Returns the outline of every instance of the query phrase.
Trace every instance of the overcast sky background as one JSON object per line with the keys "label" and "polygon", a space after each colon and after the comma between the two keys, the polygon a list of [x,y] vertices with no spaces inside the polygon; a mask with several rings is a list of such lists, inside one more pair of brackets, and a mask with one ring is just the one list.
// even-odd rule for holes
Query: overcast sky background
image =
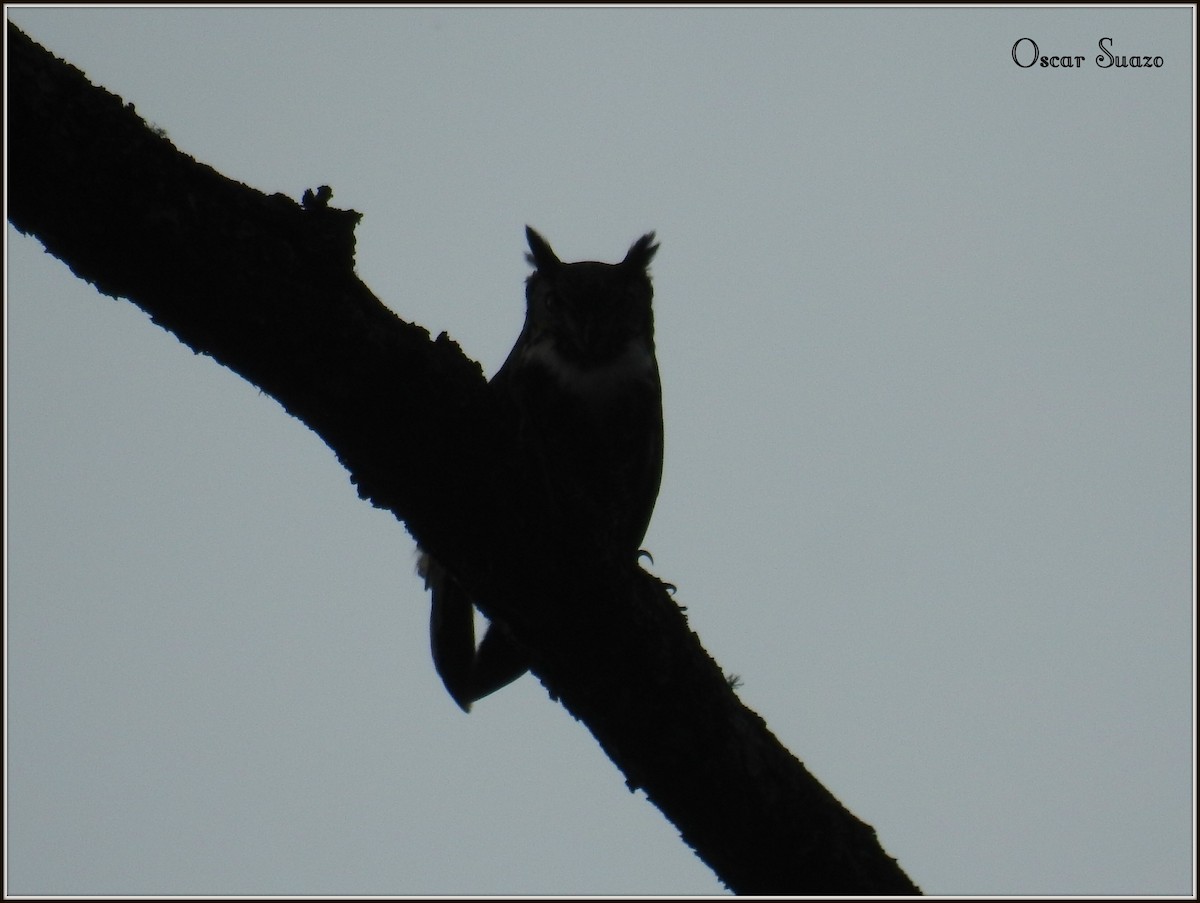
{"label": "overcast sky background", "polygon": [[[653,266],[667,436],[665,479],[646,545],[714,658],[744,679],[741,697],[930,894],[1184,894],[1193,893],[1193,8],[1090,9],[8,9],[17,26],[129,102],[188,154],[268,194],[332,185],[335,205],[359,210],[357,271],[401,317],[452,335],[491,375],[503,360],[523,321],[524,224],[534,224],[565,259],[619,260],[635,237],[655,228],[663,246]],[[8,471],[8,892],[26,894],[718,894],[723,888],[640,793],[632,795],[589,735],[529,676],[462,715],[445,693],[428,659],[427,602],[403,525],[360,500],[329,449],[267,396],[161,330],[129,303],[101,296],[10,226],[7,231]],[[1024,36],[1047,54],[1084,55],[1081,69],[1018,68],[1010,50]],[[1097,68],[1100,37],[1117,53],[1162,56],[1162,69]]]}

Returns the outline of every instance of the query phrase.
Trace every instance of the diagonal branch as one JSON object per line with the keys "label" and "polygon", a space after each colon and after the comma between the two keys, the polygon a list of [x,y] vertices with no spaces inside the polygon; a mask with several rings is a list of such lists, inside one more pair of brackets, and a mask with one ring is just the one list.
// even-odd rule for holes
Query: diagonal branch
{"label": "diagonal branch", "polygon": [[303,204],[241,185],[187,156],[145,125],[134,110],[8,24],[9,219],[101,292],[130,300],[196,352],[206,354],[270,394],[332,447],[365,500],[394,512],[423,546],[452,568],[489,616],[501,618],[532,657],[533,671],[574,716],[585,723],[633,788],[641,788],[727,886],[742,894],[911,894],[920,892],[880,846],[872,829],[849,813],[737,698],[659,581],[561,528],[518,454],[514,428],[491,402],[481,370],[443,335],[432,341],[426,330],[395,317],[353,274],[355,213],[328,207],[328,189],[306,193]]}

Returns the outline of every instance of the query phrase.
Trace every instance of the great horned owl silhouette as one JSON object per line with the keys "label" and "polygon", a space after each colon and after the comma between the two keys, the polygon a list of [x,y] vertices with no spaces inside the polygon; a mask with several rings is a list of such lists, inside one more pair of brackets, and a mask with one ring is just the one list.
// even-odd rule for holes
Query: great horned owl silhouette
{"label": "great horned owl silhouette", "polygon": [[[502,403],[511,405],[518,419],[521,450],[539,473],[563,519],[635,562],[657,498],[663,462],[663,424],[660,381],[653,336],[652,285],[647,270],[658,248],[652,231],[635,241],[620,264],[586,261],[564,264],[538,232],[527,226],[528,262],[535,268],[526,281],[526,316],[522,330],[508,357],[489,383]],[[528,660],[500,621],[490,623],[481,643],[476,648],[473,602],[448,570],[422,550],[417,567],[432,595],[430,634],[434,664],[452,698],[466,712],[472,703],[513,681],[528,669]]]}

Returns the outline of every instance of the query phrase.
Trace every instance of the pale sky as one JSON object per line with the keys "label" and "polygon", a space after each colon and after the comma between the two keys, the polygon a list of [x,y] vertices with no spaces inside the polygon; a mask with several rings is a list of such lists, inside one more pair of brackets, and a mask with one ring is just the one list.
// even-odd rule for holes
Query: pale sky
{"label": "pale sky", "polygon": [[[32,37],[129,102],[186,153],[267,194],[332,185],[334,205],[359,210],[357,273],[400,317],[452,335],[491,375],[503,360],[523,321],[524,224],[535,225],[564,259],[619,260],[636,237],[657,229],[656,318],[667,436],[663,487],[646,543],[710,653],[745,682],[740,696],[930,894],[1194,894],[1193,8],[8,9],[9,17]],[[361,501],[329,449],[267,396],[165,333],[128,302],[102,296],[10,226],[7,231],[7,891],[11,894],[722,894],[722,887],[642,794],[632,794],[588,733],[527,676],[463,715],[445,693],[428,659],[427,602],[403,525]],[[1083,55],[1082,68],[1018,67],[1011,48],[1027,37],[1046,55]],[[1098,67],[1100,38],[1118,55],[1162,57],[1160,69]]]}

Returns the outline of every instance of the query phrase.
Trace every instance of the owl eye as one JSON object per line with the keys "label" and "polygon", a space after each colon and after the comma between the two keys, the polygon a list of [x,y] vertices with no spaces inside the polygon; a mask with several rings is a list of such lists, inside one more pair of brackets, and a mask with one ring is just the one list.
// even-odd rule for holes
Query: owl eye
{"label": "owl eye", "polygon": [[544,291],[542,298],[542,307],[548,312],[554,312],[559,306],[559,298],[553,291]]}

